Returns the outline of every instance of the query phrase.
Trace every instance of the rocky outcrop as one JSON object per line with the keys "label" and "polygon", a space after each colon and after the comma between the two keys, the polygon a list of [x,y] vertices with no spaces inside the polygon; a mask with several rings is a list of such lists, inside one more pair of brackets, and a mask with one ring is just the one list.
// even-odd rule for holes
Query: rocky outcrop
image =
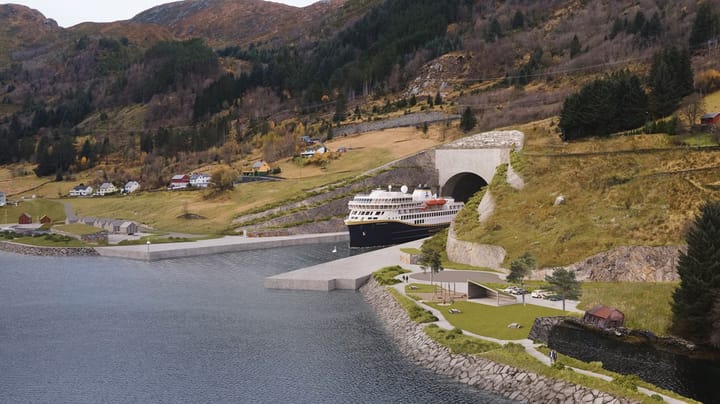
{"label": "rocky outcrop", "polygon": [[521,176],[513,169],[512,164],[508,164],[506,176],[506,180],[509,185],[513,188],[517,190],[521,190],[525,187],[525,183]]}
{"label": "rocky outcrop", "polygon": [[680,250],[684,251],[687,247],[671,246],[654,247],[642,246],[629,246],[627,247],[620,247],[592,256],[581,262],[571,265],[567,269],[576,271],[576,276],[578,280],[599,281],[648,281],[652,282],[671,281],[678,281],[679,277],[676,268]]}
{"label": "rocky outcrop", "polygon": [[458,262],[479,267],[484,267],[502,270],[501,266],[505,258],[506,254],[505,249],[499,246],[479,244],[460,240],[456,237],[451,225],[448,235],[446,252],[450,261]]}
{"label": "rocky outcrop", "polygon": [[0,241],[0,250],[19,254],[37,256],[68,256],[99,256],[99,254],[94,248],[88,247],[65,247],[61,248],[55,247],[46,247],[32,246],[9,242],[4,241]]}
{"label": "rocky outcrop", "polygon": [[552,379],[513,367],[477,357],[472,355],[454,354],[447,348],[437,343],[428,337],[422,326],[410,320],[405,311],[387,291],[372,279],[360,289],[396,343],[400,351],[417,363],[430,369],[437,373],[450,377],[483,390],[498,394],[513,400],[535,403],[562,403],[566,402],[589,403],[630,403],[630,400],[614,397],[606,393],[576,385],[565,381]]}

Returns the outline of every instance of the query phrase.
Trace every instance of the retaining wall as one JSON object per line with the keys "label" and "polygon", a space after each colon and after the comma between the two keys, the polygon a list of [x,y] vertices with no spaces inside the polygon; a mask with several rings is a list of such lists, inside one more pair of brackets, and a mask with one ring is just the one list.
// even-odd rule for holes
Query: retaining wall
{"label": "retaining wall", "polygon": [[43,247],[26,245],[4,241],[0,241],[0,250],[19,254],[37,256],[99,256],[98,252],[93,248],[89,247],[65,247],[61,248],[55,247]]}

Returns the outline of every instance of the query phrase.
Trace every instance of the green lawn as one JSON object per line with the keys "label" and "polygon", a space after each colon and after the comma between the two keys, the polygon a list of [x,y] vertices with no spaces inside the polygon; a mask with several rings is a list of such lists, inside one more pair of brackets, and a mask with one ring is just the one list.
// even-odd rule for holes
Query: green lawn
{"label": "green lawn", "polygon": [[66,233],[83,236],[84,235],[94,234],[99,232],[104,229],[80,223],[75,223],[73,224],[63,225],[59,225],[52,227],[55,229]]}
{"label": "green lawn", "polygon": [[18,238],[11,241],[23,244],[44,247],[83,247],[87,245],[79,240],[71,238],[66,239],[62,241],[55,241],[44,236],[40,236],[36,237],[26,237]]}
{"label": "green lawn", "polygon": [[22,200],[18,206],[10,206],[0,207],[0,223],[6,223],[8,224],[17,223],[21,214],[26,213],[32,216],[33,221],[37,223],[42,216],[46,215],[56,222],[65,220],[65,212],[62,203],[53,200],[41,199],[33,199],[29,200]]}
{"label": "green lawn", "polygon": [[[463,301],[457,301],[451,305],[444,306],[434,303],[428,305],[441,311],[443,315],[453,326],[476,334],[504,340],[526,339],[536,317],[543,317],[569,315],[569,313],[554,309],[531,305],[516,304],[498,307]],[[519,323],[523,328],[515,329],[506,327],[511,323]],[[451,308],[459,309],[462,313],[456,314],[450,314],[447,310]]]}

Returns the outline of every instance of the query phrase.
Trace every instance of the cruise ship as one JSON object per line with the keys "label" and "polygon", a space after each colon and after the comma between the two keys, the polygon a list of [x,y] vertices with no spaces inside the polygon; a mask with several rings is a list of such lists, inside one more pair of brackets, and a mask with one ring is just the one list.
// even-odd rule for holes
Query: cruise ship
{"label": "cruise ship", "polygon": [[429,236],[449,226],[454,216],[465,205],[461,202],[456,202],[452,197],[439,197],[433,194],[429,188],[424,186],[419,186],[409,193],[408,187],[403,185],[400,189],[394,191],[390,185],[387,190],[379,189],[374,190],[369,194],[358,194],[348,204],[350,212],[345,221],[349,231],[350,239],[350,247],[368,247],[389,245],[407,242]]}

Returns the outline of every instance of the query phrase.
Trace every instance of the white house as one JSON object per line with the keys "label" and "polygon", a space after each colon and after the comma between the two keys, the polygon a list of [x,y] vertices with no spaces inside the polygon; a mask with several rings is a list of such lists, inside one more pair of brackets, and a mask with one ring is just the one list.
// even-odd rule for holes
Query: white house
{"label": "white house", "polygon": [[323,154],[327,152],[329,150],[324,146],[322,146],[316,149],[308,149],[301,153],[301,157],[306,158],[310,158],[314,156],[316,154]]}
{"label": "white house", "polygon": [[99,188],[96,190],[95,194],[100,196],[104,196],[110,194],[112,194],[118,192],[118,188],[113,184],[109,182],[104,182],[106,183],[101,184]]}
{"label": "white house", "polygon": [[7,202],[6,198],[6,194],[4,192],[0,192],[0,207],[5,206]]}
{"label": "white house", "polygon": [[125,193],[130,193],[134,192],[139,189],[140,185],[137,181],[130,181],[125,184],[123,191]]}
{"label": "white house", "polygon": [[69,193],[70,196],[88,196],[92,195],[93,190],[92,186],[81,184],[72,189]]}
{"label": "white house", "polygon": [[191,174],[190,179],[190,184],[192,187],[201,188],[207,188],[209,184],[211,177],[210,175],[204,174]]}

